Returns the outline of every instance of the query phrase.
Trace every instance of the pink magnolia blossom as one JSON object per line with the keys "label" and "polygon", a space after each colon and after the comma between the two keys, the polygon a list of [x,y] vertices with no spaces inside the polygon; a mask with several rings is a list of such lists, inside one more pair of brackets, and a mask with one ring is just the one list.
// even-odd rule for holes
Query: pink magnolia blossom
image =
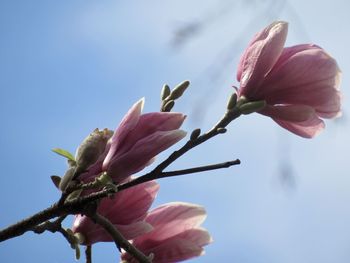
{"label": "pink magnolia blossom", "polygon": [[[138,237],[132,241],[134,245],[146,255],[153,254],[153,263],[165,263],[178,262],[202,255],[204,254],[203,246],[209,244],[212,240],[208,232],[200,226],[206,218],[206,213],[203,207],[191,204],[178,202],[174,202],[163,205],[153,210],[146,216],[145,221],[154,227],[152,231]],[[121,256],[123,262],[136,263],[135,259],[124,251]]]}
{"label": "pink magnolia blossom", "polygon": [[338,89],[340,74],[337,62],[318,46],[310,44],[305,44],[284,48],[288,27],[287,22],[274,22],[256,35],[250,43],[241,58],[237,73],[237,78],[240,83],[239,95],[245,97],[250,101],[265,100],[267,105],[260,113],[272,118],[282,127],[302,137],[311,138],[320,132],[325,127],[322,118],[333,118],[340,115],[340,93]]}
{"label": "pink magnolia blossom", "polygon": [[105,151],[100,157],[97,162],[88,169],[88,172],[79,177],[84,181],[91,181],[101,172],[106,171],[111,178],[117,183],[123,181],[133,174],[143,169],[153,161],[156,155],[165,150],[186,136],[186,132],[179,130],[186,116],[180,113],[164,112],[154,112],[140,115],[145,101],[141,99],[131,107],[115,131],[107,146]]}
{"label": "pink magnolia blossom", "polygon": [[[100,203],[98,207],[97,212],[111,221],[114,225],[123,235],[126,239],[131,239],[148,232],[153,229],[151,225],[144,221],[147,212],[154,200],[159,189],[159,185],[154,181],[150,181],[133,187],[120,192],[116,193],[113,198],[104,198]],[[75,218],[72,229],[74,233],[79,233],[83,235],[85,240],[83,244],[88,245],[98,242],[102,242],[113,241],[109,234],[100,226],[92,221],[85,215],[76,215]]]}

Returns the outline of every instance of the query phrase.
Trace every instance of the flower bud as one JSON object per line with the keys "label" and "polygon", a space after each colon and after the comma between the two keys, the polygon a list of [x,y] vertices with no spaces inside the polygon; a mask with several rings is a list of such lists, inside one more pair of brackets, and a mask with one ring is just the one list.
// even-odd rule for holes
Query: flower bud
{"label": "flower bud", "polygon": [[162,101],[166,99],[170,94],[170,87],[166,84],[164,84],[164,85],[161,92],[161,99]]}
{"label": "flower bud", "polygon": [[168,101],[166,104],[165,104],[163,108],[163,112],[170,112],[173,107],[174,107],[175,103],[175,101],[173,100]]}
{"label": "flower bud", "polygon": [[112,130],[105,129],[99,132],[99,129],[95,129],[89,136],[85,138],[81,145],[77,149],[75,158],[77,167],[76,174],[79,174],[88,168],[88,167],[96,162],[101,154],[104,152],[107,142],[113,134]]}
{"label": "flower bud", "polygon": [[181,97],[187,88],[189,87],[190,83],[190,82],[186,80],[187,81],[184,81],[176,86],[173,90],[170,95],[170,98],[173,100],[175,100]]}

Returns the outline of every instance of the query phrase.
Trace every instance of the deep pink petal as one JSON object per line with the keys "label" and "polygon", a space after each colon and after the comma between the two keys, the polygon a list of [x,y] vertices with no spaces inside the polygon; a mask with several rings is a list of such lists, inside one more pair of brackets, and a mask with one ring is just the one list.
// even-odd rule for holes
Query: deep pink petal
{"label": "deep pink petal", "polygon": [[137,141],[150,135],[158,131],[169,131],[177,129],[181,126],[186,116],[181,113],[167,112],[154,112],[141,115],[139,120],[137,124],[133,130],[129,132],[120,146],[116,155],[121,155],[131,149]]}
{"label": "deep pink petal", "polygon": [[112,223],[117,224],[121,224],[125,225],[144,217],[152,204],[159,190],[159,184],[155,181],[151,181],[132,187],[122,191],[115,194],[113,199],[105,198],[99,203],[98,212],[102,215],[108,218]]}
{"label": "deep pink petal", "polygon": [[111,146],[107,155],[103,163],[103,168],[104,170],[108,167],[109,163],[116,151],[118,147],[120,142],[126,137],[128,133],[134,129],[138,122],[143,108],[144,103],[144,99],[141,99],[133,105],[124,117],[123,119],[114,133],[111,139]]}

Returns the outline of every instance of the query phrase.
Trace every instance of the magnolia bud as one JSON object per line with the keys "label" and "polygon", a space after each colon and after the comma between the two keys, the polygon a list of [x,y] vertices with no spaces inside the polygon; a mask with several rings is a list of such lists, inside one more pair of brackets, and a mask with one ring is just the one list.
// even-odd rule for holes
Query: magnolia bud
{"label": "magnolia bud", "polygon": [[166,104],[165,104],[163,108],[163,112],[170,112],[173,107],[174,107],[175,103],[175,101],[173,100],[168,101]]}
{"label": "magnolia bud", "polygon": [[266,105],[266,101],[262,100],[261,101],[257,101],[244,103],[244,104],[239,107],[239,109],[241,113],[246,115],[252,113],[262,110]]}
{"label": "magnolia bud", "polygon": [[170,98],[173,100],[175,100],[181,97],[186,89],[189,87],[190,83],[190,82],[186,80],[187,81],[184,81],[176,86],[173,90],[170,95]]}
{"label": "magnolia bud", "polygon": [[76,174],[83,172],[85,170],[91,165],[97,161],[100,156],[104,151],[108,140],[112,137],[113,133],[111,130],[105,129],[101,131],[96,129],[88,136],[84,140],[78,148],[76,152],[76,156],[75,157],[77,169]]}
{"label": "magnolia bud", "polygon": [[164,100],[169,96],[170,92],[170,87],[166,84],[165,84],[162,89],[161,94],[161,100]]}

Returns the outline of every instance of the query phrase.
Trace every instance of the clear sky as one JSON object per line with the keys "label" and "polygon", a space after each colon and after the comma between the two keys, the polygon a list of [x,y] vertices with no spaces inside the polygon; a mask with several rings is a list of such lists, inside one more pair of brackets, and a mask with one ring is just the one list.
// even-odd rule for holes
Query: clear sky
{"label": "clear sky", "polygon": [[[268,118],[256,114],[242,118],[230,125],[228,133],[198,148],[174,164],[171,168],[184,168],[240,158],[243,164],[229,169],[160,181],[161,189],[154,205],[172,201],[184,201],[204,205],[209,213],[205,225],[214,238],[214,243],[206,248],[206,255],[191,262],[290,263],[346,263],[350,261],[350,227],[349,128],[350,42],[349,28],[350,22],[348,1],[256,0],[226,1],[222,0],[170,1],[4,1],[0,2],[0,161],[1,167],[0,186],[0,229],[48,206],[59,198],[59,193],[51,183],[49,175],[65,173],[65,161],[49,150],[55,147],[62,147],[73,152],[84,137],[95,128],[114,128],[131,105],[141,97],[146,97],[145,112],[157,111],[159,107],[159,94],[162,84],[169,83],[172,87],[186,78],[193,82],[185,97],[174,108],[189,115],[183,129],[190,131],[195,128],[209,129],[224,111],[227,98],[236,82],[235,73],[239,56],[253,34],[274,20],[289,21],[288,45],[313,42],[323,47],[337,60],[342,71],[343,119],[327,122],[327,129],[314,140],[302,139],[280,128]],[[74,262],[74,253],[61,235],[28,233],[22,236],[0,244],[0,262]],[[104,243],[94,247],[94,262],[117,262],[118,256],[113,244]],[[186,38],[174,38],[176,32],[185,26],[192,30]],[[159,161],[172,151],[159,155]],[[71,222],[67,220],[64,225],[70,227]]]}

